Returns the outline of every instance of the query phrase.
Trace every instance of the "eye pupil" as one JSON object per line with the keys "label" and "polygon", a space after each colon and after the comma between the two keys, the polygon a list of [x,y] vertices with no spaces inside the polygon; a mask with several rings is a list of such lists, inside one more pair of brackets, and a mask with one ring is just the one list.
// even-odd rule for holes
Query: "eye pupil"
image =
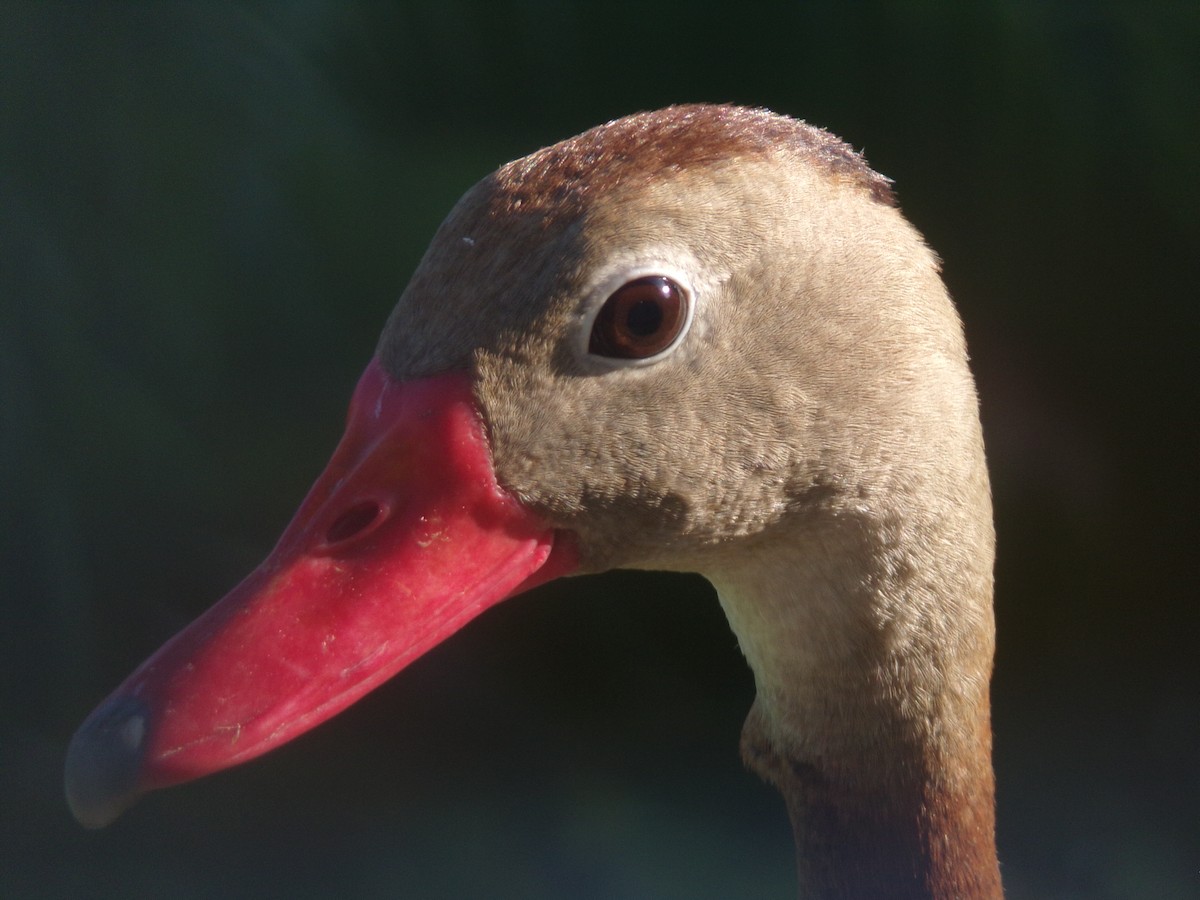
{"label": "eye pupil", "polygon": [[589,353],[617,359],[644,359],[662,352],[674,343],[686,323],[688,298],[683,288],[667,276],[652,275],[635,279],[624,284],[608,297],[595,319],[589,341]]}
{"label": "eye pupil", "polygon": [[627,316],[626,325],[630,332],[640,337],[647,337],[652,335],[662,326],[663,314],[659,306],[652,301],[638,301],[629,311]]}

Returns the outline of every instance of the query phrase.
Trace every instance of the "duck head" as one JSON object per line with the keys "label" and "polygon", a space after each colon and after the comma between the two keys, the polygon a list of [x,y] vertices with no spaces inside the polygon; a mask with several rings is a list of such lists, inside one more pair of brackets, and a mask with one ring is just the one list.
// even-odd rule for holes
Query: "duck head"
{"label": "duck head", "polygon": [[933,866],[930,834],[896,842],[885,835],[926,808],[923,829],[972,829],[972,865],[994,871],[987,687],[992,655],[990,501],[974,392],[958,318],[939,277],[937,259],[893,204],[890,185],[842,142],[817,128],[769,112],[724,106],[682,106],[620,119],[506,165],[471,189],[445,219],[389,320],[353,398],[345,437],[270,557],[233,592],[139,668],[82,726],[69,749],[66,792],[79,821],[105,825],[141,794],[258,756],[333,715],[494,603],[553,577],[624,567],[702,572],[713,582],[754,674],[758,695],[742,739],[746,760],[783,790],[802,843],[885,843],[880,872]]}

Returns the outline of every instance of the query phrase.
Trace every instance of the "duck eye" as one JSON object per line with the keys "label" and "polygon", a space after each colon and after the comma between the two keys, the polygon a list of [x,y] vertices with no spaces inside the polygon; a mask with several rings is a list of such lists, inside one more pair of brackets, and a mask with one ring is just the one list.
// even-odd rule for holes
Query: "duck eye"
{"label": "duck eye", "polygon": [[687,319],[688,298],[684,289],[672,279],[661,275],[652,275],[631,280],[620,287],[609,296],[597,314],[590,334],[588,352],[600,356],[624,359],[644,359],[662,352],[672,345],[679,336]]}

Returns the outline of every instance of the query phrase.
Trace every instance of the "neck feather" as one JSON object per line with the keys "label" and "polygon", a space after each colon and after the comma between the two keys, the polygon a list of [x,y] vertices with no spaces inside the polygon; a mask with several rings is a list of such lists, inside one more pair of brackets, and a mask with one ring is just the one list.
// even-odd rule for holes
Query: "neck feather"
{"label": "neck feather", "polygon": [[[993,645],[990,524],[978,552],[985,558],[938,565],[904,549],[897,532],[843,518],[793,530],[787,553],[777,547],[713,576],[724,609],[755,674],[758,695],[743,731],[742,751],[747,764],[783,792],[795,834],[802,897],[821,898],[997,898],[1002,896],[994,839],[994,788],[988,691]],[[919,546],[945,548],[945,542],[920,541]]]}

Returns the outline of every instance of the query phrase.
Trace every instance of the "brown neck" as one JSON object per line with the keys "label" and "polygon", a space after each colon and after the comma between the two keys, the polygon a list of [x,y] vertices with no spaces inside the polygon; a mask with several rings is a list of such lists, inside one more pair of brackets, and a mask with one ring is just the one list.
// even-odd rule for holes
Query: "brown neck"
{"label": "brown neck", "polygon": [[886,781],[861,778],[862,767],[852,759],[803,759],[779,753],[765,743],[752,715],[744,735],[743,754],[748,764],[782,790],[795,835],[801,898],[854,898],[1001,898],[1002,894],[994,840],[993,776],[982,747],[975,770],[962,771],[962,760],[954,762],[956,778],[947,779],[940,763],[917,754],[888,769]]}
{"label": "brown neck", "polygon": [[899,589],[895,581],[841,577],[840,572],[862,569],[819,562],[841,557],[828,543],[780,556],[777,566],[760,557],[752,565],[716,578],[722,604],[756,677],[757,697],[743,730],[742,751],[747,764],[782,792],[794,827],[802,898],[957,898],[961,900],[1002,897],[994,834],[994,778],[992,770],[989,689],[992,649],[990,574],[979,577],[975,600],[956,601],[949,607],[920,585]]}
{"label": "brown neck", "polygon": [[994,837],[994,784],[990,758],[990,725],[986,706],[980,711],[963,749],[952,759],[893,732],[885,723],[855,752],[844,746],[835,753],[824,754],[786,747],[766,722],[761,704],[755,703],[743,733],[742,752],[747,765],[777,787],[785,798],[795,837],[801,897],[840,900],[852,898],[1001,898],[1002,894]]}

